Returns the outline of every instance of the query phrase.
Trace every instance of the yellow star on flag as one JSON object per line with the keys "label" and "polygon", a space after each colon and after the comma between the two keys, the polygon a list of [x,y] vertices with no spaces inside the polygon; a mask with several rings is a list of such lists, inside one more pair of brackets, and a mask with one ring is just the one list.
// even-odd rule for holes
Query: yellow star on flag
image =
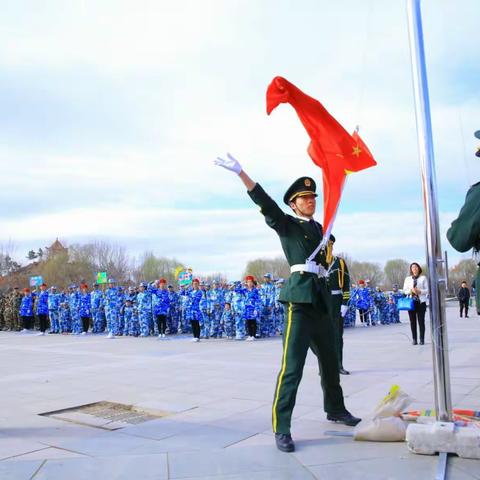
{"label": "yellow star on flag", "polygon": [[359,154],[363,151],[358,147],[358,145],[354,147],[353,148],[353,153],[352,151],[353,155],[355,155],[357,158],[361,155]]}

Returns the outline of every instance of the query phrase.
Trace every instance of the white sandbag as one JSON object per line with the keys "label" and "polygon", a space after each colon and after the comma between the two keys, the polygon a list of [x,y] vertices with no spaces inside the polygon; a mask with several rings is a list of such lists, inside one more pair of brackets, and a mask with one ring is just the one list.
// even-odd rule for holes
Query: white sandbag
{"label": "white sandbag", "polygon": [[379,404],[375,409],[372,416],[364,418],[354,429],[354,439],[362,441],[373,441],[386,442],[405,441],[407,424],[400,417],[401,413],[412,401],[411,397],[402,391],[398,385],[393,385],[388,394]]}
{"label": "white sandbag", "polygon": [[374,418],[372,417],[362,420],[354,429],[354,439],[361,441],[395,442],[405,440],[406,432],[406,423],[399,417],[393,416],[389,417]]}

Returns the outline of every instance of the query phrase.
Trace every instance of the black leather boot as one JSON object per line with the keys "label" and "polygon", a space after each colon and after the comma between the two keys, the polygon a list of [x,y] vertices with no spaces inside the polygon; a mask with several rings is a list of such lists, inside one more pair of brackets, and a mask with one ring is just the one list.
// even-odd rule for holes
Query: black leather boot
{"label": "black leather boot", "polygon": [[277,448],[281,451],[286,452],[292,452],[295,450],[295,446],[291,436],[292,435],[288,434],[275,433],[275,439]]}
{"label": "black leather boot", "polygon": [[346,411],[344,413],[336,414],[327,414],[327,420],[337,423],[343,424],[349,426],[354,426],[358,424],[361,420],[361,419],[353,416],[350,412]]}

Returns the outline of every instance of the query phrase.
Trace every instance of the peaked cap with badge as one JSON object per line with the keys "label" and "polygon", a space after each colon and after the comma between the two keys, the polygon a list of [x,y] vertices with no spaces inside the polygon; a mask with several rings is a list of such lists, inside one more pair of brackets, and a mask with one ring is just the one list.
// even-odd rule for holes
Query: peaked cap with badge
{"label": "peaked cap with badge", "polygon": [[283,198],[284,203],[287,205],[294,200],[294,199],[299,196],[313,195],[317,196],[316,191],[316,183],[312,178],[308,177],[300,177],[292,183],[292,184],[287,190]]}

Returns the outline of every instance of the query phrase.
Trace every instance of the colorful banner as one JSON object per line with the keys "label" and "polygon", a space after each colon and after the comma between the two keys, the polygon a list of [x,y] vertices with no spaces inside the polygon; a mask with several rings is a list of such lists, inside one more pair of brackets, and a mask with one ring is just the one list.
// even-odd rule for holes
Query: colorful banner
{"label": "colorful banner", "polygon": [[106,284],[107,282],[107,272],[99,272],[98,271],[96,280],[97,284]]}
{"label": "colorful banner", "polygon": [[29,283],[31,287],[37,287],[43,284],[43,277],[41,276],[34,276],[30,277]]}
{"label": "colorful banner", "polygon": [[191,269],[186,269],[188,270],[184,270],[180,271],[177,277],[179,285],[182,286],[186,286],[192,284],[193,274]]}

